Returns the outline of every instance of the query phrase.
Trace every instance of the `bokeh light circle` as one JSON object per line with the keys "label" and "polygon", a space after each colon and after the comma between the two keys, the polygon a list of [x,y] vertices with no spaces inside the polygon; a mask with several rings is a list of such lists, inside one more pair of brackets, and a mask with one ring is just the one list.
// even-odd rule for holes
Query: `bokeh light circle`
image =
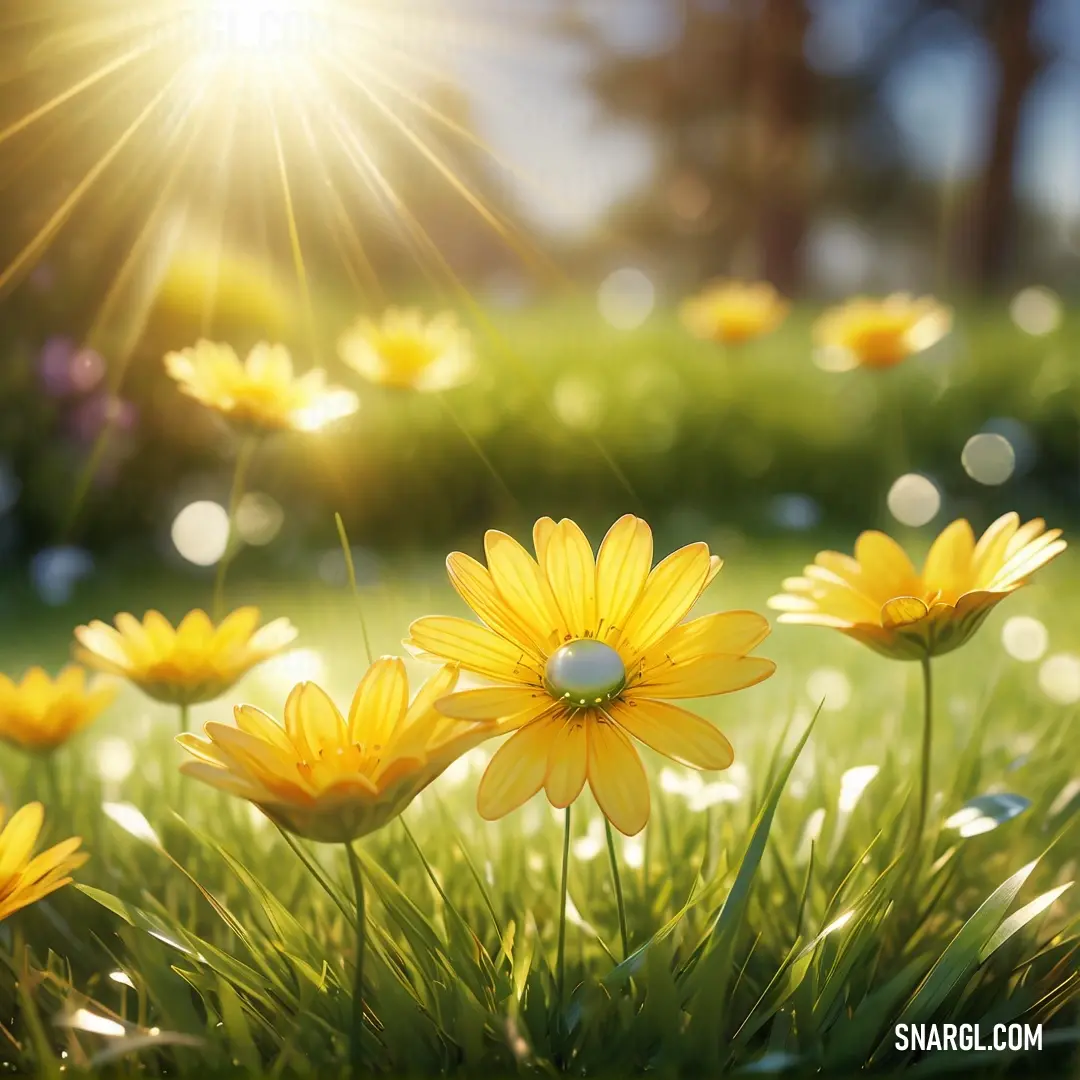
{"label": "bokeh light circle", "polygon": [[888,508],[893,517],[902,524],[911,527],[918,527],[928,524],[941,510],[941,494],[936,485],[928,478],[920,474],[908,473],[898,478],[889,490],[887,501]]}
{"label": "bokeh light circle", "polygon": [[1059,653],[1051,656],[1044,661],[1040,667],[1038,679],[1040,688],[1052,700],[1059,704],[1068,705],[1080,701],[1080,657],[1066,653]]}
{"label": "bokeh light circle", "polygon": [[1049,636],[1045,625],[1035,617],[1021,615],[1008,618],[1002,629],[1002,644],[1008,654],[1015,659],[1024,662],[1033,662],[1042,658],[1046,651],[1049,643]]}
{"label": "bokeh light circle", "polygon": [[1062,319],[1062,307],[1060,299],[1052,290],[1042,286],[1032,286],[1023,289],[1015,295],[1010,304],[1010,316],[1017,327],[1024,332],[1033,336],[1042,336],[1051,333],[1059,327]]}
{"label": "bokeh light circle", "polygon": [[807,694],[815,704],[821,702],[824,711],[840,711],[849,703],[851,696],[851,683],[846,674],[838,669],[823,667],[812,672],[806,683]]}
{"label": "bokeh light circle", "polygon": [[99,741],[96,747],[96,760],[100,777],[107,782],[119,783],[124,781],[133,771],[135,764],[134,750],[126,740],[118,737],[107,737]]}
{"label": "bokeh light circle", "polygon": [[598,292],[598,306],[601,316],[613,327],[620,330],[632,330],[641,326],[651,314],[655,304],[655,288],[650,278],[642,270],[631,267],[623,267],[612,272],[602,283]]}
{"label": "bokeh light circle", "polygon": [[237,508],[236,519],[236,528],[239,536],[246,543],[252,546],[264,546],[269,544],[278,536],[284,523],[284,511],[280,504],[269,495],[253,492],[244,495]]}
{"label": "bokeh light circle", "polygon": [[983,432],[972,436],[965,445],[961,455],[961,461],[966,473],[976,482],[989,486],[996,486],[1004,483],[1012,476],[1016,466],[1016,456],[1013,446],[1006,437],[1000,434]]}
{"label": "bokeh light circle", "polygon": [[228,514],[224,507],[214,501],[200,500],[183,508],[174,520],[171,531],[172,541],[178,553],[187,561],[197,566],[206,567],[215,565],[224,555],[228,546],[230,527]]}
{"label": "bokeh light circle", "polygon": [[604,412],[604,398],[602,389],[587,378],[573,375],[568,375],[559,379],[553,390],[552,405],[557,416],[569,428],[576,430],[588,430],[596,428],[602,419]]}

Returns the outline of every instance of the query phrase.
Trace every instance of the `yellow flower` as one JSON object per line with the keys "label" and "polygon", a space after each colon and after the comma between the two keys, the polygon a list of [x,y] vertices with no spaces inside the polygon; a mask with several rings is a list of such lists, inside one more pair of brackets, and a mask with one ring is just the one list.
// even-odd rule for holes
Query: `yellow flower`
{"label": "yellow flower", "polygon": [[216,699],[255,666],[284,649],[297,635],[288,619],[280,619],[258,629],[260,614],[257,608],[238,609],[215,627],[206,613],[198,609],[187,614],[176,629],[159,612],[149,611],[141,622],[128,613],[117,614],[114,628],[98,620],[75,629],[78,659],[96,669],[124,677],[157,701],[180,705],[192,705]]}
{"label": "yellow flower", "polygon": [[449,720],[433,708],[435,701],[453,690],[459,674],[455,665],[444,666],[423,685],[410,705],[406,667],[398,657],[384,657],[373,663],[359,684],[346,721],[325,692],[312,682],[296,685],[285,704],[283,726],[250,705],[235,708],[236,727],[212,722],[205,725],[205,739],[188,733],[177,740],[199,760],[183,764],[181,771],[258,805],[267,816],[291,832],[322,842],[347,842],[379,828],[395,817],[458,756],[492,734],[493,726]]}
{"label": "yellow flower", "polygon": [[470,337],[451,312],[441,313],[425,324],[422,315],[417,310],[391,308],[385,312],[380,323],[361,316],[339,341],[339,353],[344,362],[369,381],[383,386],[424,391],[442,391],[465,383],[474,372],[474,355]]}
{"label": "yellow flower", "polygon": [[93,721],[105,710],[115,697],[115,687],[98,683],[87,688],[85,671],[79,667],[67,667],[54,681],[41,667],[34,667],[27,671],[19,685],[0,673],[0,738],[26,750],[47,751],[57,748]]}
{"label": "yellow flower", "polygon": [[815,324],[814,335],[819,345],[844,365],[883,369],[897,365],[909,356],[931,347],[950,331],[952,320],[952,310],[930,297],[914,298],[907,294],[897,293],[881,299],[856,297],[823,313]]}
{"label": "yellow flower", "polygon": [[265,431],[316,431],[355,412],[359,406],[358,398],[350,390],[327,386],[325,371],[314,369],[301,376],[295,375],[290,354],[284,346],[261,343],[255,346],[243,363],[230,345],[201,340],[194,347],[165,355],[165,365],[168,373],[186,394],[240,426]]}
{"label": "yellow flower", "polygon": [[857,540],[854,558],[834,551],[821,552],[801,576],[784,581],[785,593],[772,598],[768,605],[783,612],[778,621],[833,627],[893,659],[918,660],[946,653],[964,644],[974,634],[995,604],[1027,582],[1033,573],[1067,548],[1059,530],[1045,531],[1045,523],[1039,518],[1022,525],[1014,511],[997,519],[976,542],[968,521],[955,520],[935,540],[920,574],[896,542],[882,532],[866,531]]}
{"label": "yellow flower", "polygon": [[695,336],[728,344],[738,344],[766,334],[777,328],[787,315],[790,305],[770,283],[721,280],[712,284],[697,295],[686,300],[681,307],[681,316],[684,324]]}
{"label": "yellow flower", "polygon": [[69,883],[71,872],[86,862],[88,856],[78,851],[82,839],[72,838],[58,844],[35,857],[31,857],[44,820],[44,811],[41,803],[31,803],[21,808],[5,825],[5,810],[0,806],[0,921]]}
{"label": "yellow flower", "polygon": [[626,835],[636,834],[649,820],[650,797],[646,774],[631,736],[674,760],[699,769],[726,769],[734,760],[730,743],[711,723],[663,699],[705,697],[742,689],[768,678],[776,667],[771,661],[746,655],[770,633],[767,620],[752,611],[725,612],[681,622],[723,565],[703,542],[683,547],[651,569],[654,542],[647,522],[628,514],[611,527],[595,559],[588,540],[574,521],[540,518],[533,531],[538,562],[510,536],[492,530],[485,535],[487,567],[459,552],[448,556],[450,581],[485,625],[453,617],[424,617],[413,623],[406,645],[422,657],[449,660],[501,686],[460,692],[439,703],[440,710],[457,719],[503,719],[498,731],[517,730],[492,758],[478,789],[478,809],[487,820],[501,818],[544,788],[551,805],[565,808],[577,798],[587,781],[607,820]]}

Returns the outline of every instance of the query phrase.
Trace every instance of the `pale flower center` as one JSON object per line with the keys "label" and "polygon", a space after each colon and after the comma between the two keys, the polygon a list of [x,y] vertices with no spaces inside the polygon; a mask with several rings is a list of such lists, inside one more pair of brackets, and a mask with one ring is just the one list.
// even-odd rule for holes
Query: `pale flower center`
{"label": "pale flower center", "polygon": [[616,650],[594,639],[580,639],[562,646],[551,655],[545,666],[544,679],[545,688],[555,698],[577,706],[601,705],[614,699],[625,687],[627,674],[624,663]]}

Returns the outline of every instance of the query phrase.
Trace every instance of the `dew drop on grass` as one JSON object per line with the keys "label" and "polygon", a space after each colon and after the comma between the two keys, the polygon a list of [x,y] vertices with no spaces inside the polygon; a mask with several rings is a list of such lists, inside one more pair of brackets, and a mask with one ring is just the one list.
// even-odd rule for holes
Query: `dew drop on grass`
{"label": "dew drop on grass", "polygon": [[968,838],[988,832],[1020,815],[1030,807],[1031,801],[1026,797],[1012,793],[993,793],[972,798],[944,822],[945,828],[956,830],[961,837]]}

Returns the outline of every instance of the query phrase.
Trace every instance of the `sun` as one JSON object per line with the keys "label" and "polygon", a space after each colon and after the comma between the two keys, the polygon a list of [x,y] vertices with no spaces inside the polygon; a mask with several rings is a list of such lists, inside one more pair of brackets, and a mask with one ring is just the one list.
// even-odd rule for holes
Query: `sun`
{"label": "sun", "polygon": [[319,0],[199,0],[198,4],[184,13],[185,30],[191,35],[189,45],[197,58],[206,66],[226,66],[254,71],[285,71],[299,64],[307,64],[333,47],[330,11],[326,3]]}

